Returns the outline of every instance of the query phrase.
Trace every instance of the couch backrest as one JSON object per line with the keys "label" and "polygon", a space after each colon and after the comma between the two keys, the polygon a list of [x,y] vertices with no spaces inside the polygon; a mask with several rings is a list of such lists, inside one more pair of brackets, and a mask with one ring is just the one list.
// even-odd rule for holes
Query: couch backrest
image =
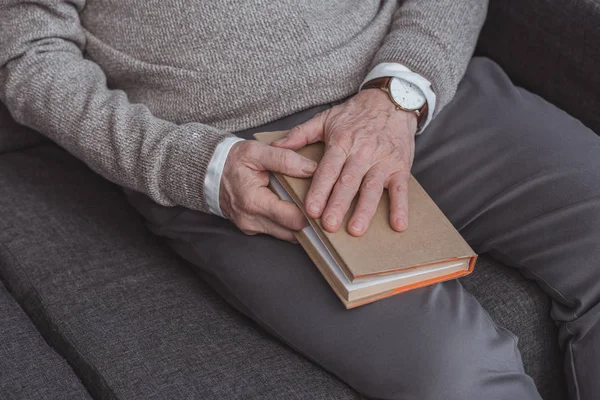
{"label": "couch backrest", "polygon": [[477,53],[489,57],[498,63],[511,77],[515,83],[541,96],[582,121],[600,135],[600,61],[600,2],[593,0],[559,1],[555,0],[491,0],[487,19],[480,37]]}

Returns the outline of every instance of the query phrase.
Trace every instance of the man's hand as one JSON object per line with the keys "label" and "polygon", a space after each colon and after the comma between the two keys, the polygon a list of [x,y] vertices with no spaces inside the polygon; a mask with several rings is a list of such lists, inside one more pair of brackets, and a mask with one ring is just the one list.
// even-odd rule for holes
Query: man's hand
{"label": "man's hand", "polygon": [[384,189],[388,189],[390,197],[390,226],[397,231],[404,231],[408,225],[408,182],[414,155],[414,138],[417,127],[416,114],[398,110],[382,90],[370,89],[361,92],[343,104],[319,114],[307,122],[292,129],[286,138],[277,141],[272,145],[281,148],[296,150],[308,144],[320,141],[326,142],[326,151],[316,171],[305,202],[307,214],[314,219],[320,217],[324,228],[331,232],[337,231],[356,194],[360,191],[358,202],[348,225],[348,232],[355,236],[362,236],[366,231],[376,210]]}
{"label": "man's hand", "polygon": [[291,150],[273,147],[254,141],[242,141],[234,144],[229,152],[222,174],[219,197],[221,209],[224,215],[235,223],[245,234],[252,235],[262,233],[271,235],[284,240],[295,241],[293,231],[299,231],[307,225],[306,219],[301,211],[295,204],[280,200],[267,186],[269,182],[269,171],[279,172],[291,176],[304,178],[312,176],[317,166],[315,162],[299,155]]}

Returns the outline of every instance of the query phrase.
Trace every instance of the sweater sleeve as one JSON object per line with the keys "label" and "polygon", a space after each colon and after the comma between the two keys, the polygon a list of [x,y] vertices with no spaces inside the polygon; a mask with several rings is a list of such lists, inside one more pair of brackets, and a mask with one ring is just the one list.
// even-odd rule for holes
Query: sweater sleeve
{"label": "sweater sleeve", "polygon": [[471,58],[487,13],[488,0],[404,0],[394,14],[391,27],[372,63],[372,67],[387,62],[399,63],[429,80],[437,97],[436,114],[438,114],[453,97]]}
{"label": "sweater sleeve", "polygon": [[224,138],[232,135],[200,123],[177,124],[154,117],[146,106],[129,102],[125,91],[108,89],[105,75],[98,65],[82,56],[85,45],[85,35],[79,19],[79,13],[85,5],[85,0],[3,0],[0,4],[0,96],[16,121],[42,133],[83,161],[91,168],[106,178],[118,184],[147,194],[157,203],[168,206],[180,205],[202,211],[208,211],[203,187],[207,166],[216,147]]}

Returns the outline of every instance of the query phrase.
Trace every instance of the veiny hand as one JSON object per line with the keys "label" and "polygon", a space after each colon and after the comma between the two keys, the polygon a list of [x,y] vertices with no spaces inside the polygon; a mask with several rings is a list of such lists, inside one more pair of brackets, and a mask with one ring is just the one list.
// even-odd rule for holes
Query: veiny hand
{"label": "veiny hand", "polygon": [[224,168],[221,180],[219,199],[221,209],[224,215],[235,223],[245,234],[252,235],[261,233],[271,235],[284,240],[295,241],[293,231],[299,231],[307,225],[306,219],[300,209],[293,203],[281,200],[267,187],[269,180],[269,171],[279,172],[291,176],[304,178],[312,176],[317,166],[315,162],[299,155],[293,151],[269,146],[256,141],[240,141],[233,145],[228,155]]}
{"label": "veiny hand", "polygon": [[360,191],[358,202],[348,225],[348,232],[357,237],[365,233],[372,219],[384,189],[388,189],[390,197],[390,226],[397,231],[404,231],[408,226],[408,182],[414,155],[414,138],[417,127],[417,119],[414,113],[397,110],[385,93],[378,89],[369,89],[359,93],[344,103],[319,114],[307,122],[292,129],[286,137],[272,144],[280,148],[296,150],[308,144],[320,141],[326,142],[326,151],[314,175],[313,180],[305,201],[307,214],[313,218],[321,218],[323,227],[330,232],[337,231],[355,196]]}

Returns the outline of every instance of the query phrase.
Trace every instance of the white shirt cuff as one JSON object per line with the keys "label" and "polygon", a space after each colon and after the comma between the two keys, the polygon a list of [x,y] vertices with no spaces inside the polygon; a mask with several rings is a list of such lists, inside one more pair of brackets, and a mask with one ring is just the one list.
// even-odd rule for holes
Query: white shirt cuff
{"label": "white shirt cuff", "polygon": [[382,77],[396,77],[414,84],[422,91],[427,101],[428,107],[428,111],[426,120],[417,134],[419,134],[428,126],[432,119],[435,110],[436,102],[436,96],[431,87],[431,83],[427,79],[416,73],[399,63],[380,63],[371,70],[361,85],[359,89],[367,82],[374,79]]}
{"label": "white shirt cuff", "polygon": [[205,198],[210,212],[221,217],[225,218],[221,210],[219,202],[219,194],[222,174],[227,157],[232,146],[236,143],[245,139],[234,137],[228,137],[217,145],[209,163],[207,169],[204,182],[204,188]]}

